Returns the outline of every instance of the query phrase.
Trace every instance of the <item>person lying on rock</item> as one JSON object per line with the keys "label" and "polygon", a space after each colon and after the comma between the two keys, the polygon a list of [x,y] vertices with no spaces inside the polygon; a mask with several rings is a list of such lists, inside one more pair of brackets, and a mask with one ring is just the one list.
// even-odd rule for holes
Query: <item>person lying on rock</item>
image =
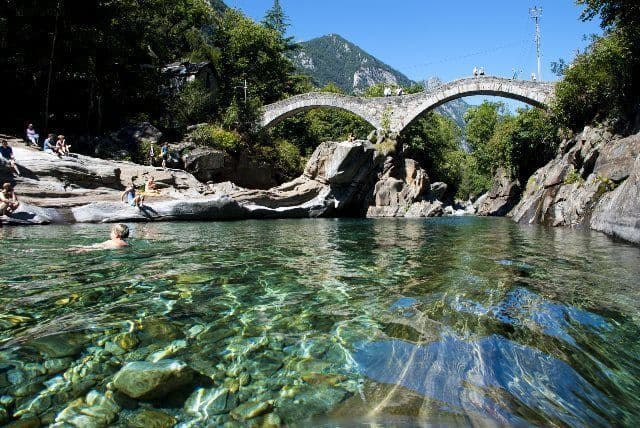
{"label": "person lying on rock", "polygon": [[7,141],[3,139],[0,146],[0,158],[4,159],[8,163],[10,168],[14,170],[19,177],[21,175],[17,165],[15,161],[15,156],[14,156],[12,148],[9,146]]}
{"label": "person lying on rock", "polygon": [[125,247],[129,245],[126,240],[129,236],[129,229],[127,225],[123,224],[116,224],[112,226],[110,234],[110,240],[104,242],[98,245],[99,248],[106,249],[117,249]]}
{"label": "person lying on rock", "polygon": [[134,185],[133,181],[121,194],[121,201],[133,207],[142,208],[144,200],[144,195],[136,195],[135,183]]}
{"label": "person lying on rock", "polygon": [[10,183],[4,183],[0,192],[0,215],[9,215],[17,210],[20,205],[17,196]]}

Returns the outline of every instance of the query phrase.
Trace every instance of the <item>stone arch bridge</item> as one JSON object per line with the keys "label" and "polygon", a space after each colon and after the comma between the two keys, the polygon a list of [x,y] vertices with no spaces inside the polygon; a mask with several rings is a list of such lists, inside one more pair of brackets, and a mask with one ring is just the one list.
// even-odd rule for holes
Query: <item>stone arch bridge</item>
{"label": "stone arch bridge", "polygon": [[554,96],[555,83],[514,80],[496,77],[485,76],[459,79],[431,89],[427,91],[413,94],[387,97],[357,97],[331,93],[317,92],[302,94],[265,106],[261,122],[263,127],[269,127],[297,113],[314,108],[334,108],[349,111],[362,118],[377,129],[382,129],[383,117],[388,119],[390,131],[400,132],[423,112],[433,109],[449,101],[463,97],[477,95],[497,96],[517,100],[536,107],[547,108]]}

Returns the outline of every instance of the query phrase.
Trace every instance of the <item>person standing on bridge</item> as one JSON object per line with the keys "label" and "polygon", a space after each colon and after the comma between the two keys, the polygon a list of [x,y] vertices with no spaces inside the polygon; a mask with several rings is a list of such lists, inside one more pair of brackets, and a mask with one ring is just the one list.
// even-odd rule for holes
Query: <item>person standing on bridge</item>
{"label": "person standing on bridge", "polygon": [[478,77],[478,69],[479,68],[475,67],[473,69],[473,75],[474,77]]}
{"label": "person standing on bridge", "polygon": [[531,75],[531,79],[534,83],[537,79],[536,75],[533,71]]}
{"label": "person standing on bridge", "polygon": [[480,67],[479,71],[479,75],[482,76],[486,75],[485,74],[485,72],[484,67]]}

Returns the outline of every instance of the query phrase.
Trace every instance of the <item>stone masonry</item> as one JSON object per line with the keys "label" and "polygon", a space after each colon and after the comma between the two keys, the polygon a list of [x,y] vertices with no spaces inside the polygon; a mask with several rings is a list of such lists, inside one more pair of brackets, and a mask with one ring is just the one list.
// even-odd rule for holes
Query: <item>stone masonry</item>
{"label": "stone masonry", "polygon": [[389,120],[389,131],[400,132],[418,116],[423,112],[437,107],[449,101],[463,97],[477,95],[499,96],[517,100],[538,107],[546,108],[550,103],[554,95],[555,83],[524,81],[487,76],[459,79],[421,93],[398,96],[366,98],[330,93],[308,93],[299,95],[265,106],[261,124],[266,128],[302,111],[322,107],[343,109],[358,115],[377,129],[382,129],[383,118],[387,116]]}

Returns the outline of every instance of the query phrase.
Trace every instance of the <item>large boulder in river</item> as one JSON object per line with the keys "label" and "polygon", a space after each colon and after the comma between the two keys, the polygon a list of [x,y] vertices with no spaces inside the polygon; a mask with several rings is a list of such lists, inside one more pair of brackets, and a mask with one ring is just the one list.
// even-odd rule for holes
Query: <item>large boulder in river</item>
{"label": "large boulder in river", "polygon": [[[413,204],[427,199],[431,189],[429,177],[416,161],[411,159],[397,159],[387,158],[382,175],[375,185],[373,191],[372,203],[368,208],[367,217],[403,217]],[[421,210],[413,209],[415,216],[419,216],[418,212],[422,213],[431,212],[431,210]]]}
{"label": "large boulder in river", "polygon": [[519,180],[514,180],[503,168],[499,168],[494,177],[493,187],[486,195],[478,200],[476,206],[477,214],[481,216],[504,216],[517,204],[521,191]]}
{"label": "large boulder in river", "polygon": [[271,165],[254,160],[249,154],[243,153],[236,155],[232,155],[220,150],[209,148],[192,146],[182,150],[182,160],[185,170],[193,175],[201,182],[212,182],[216,183],[230,181],[241,187],[260,189],[266,189],[277,185],[275,168]]}
{"label": "large boulder in river", "polygon": [[124,366],[115,376],[113,382],[114,388],[132,398],[146,400],[152,400],[161,398],[173,391],[187,385],[193,381],[195,372],[183,362],[176,360],[162,360],[154,363],[143,361],[131,362]]}

